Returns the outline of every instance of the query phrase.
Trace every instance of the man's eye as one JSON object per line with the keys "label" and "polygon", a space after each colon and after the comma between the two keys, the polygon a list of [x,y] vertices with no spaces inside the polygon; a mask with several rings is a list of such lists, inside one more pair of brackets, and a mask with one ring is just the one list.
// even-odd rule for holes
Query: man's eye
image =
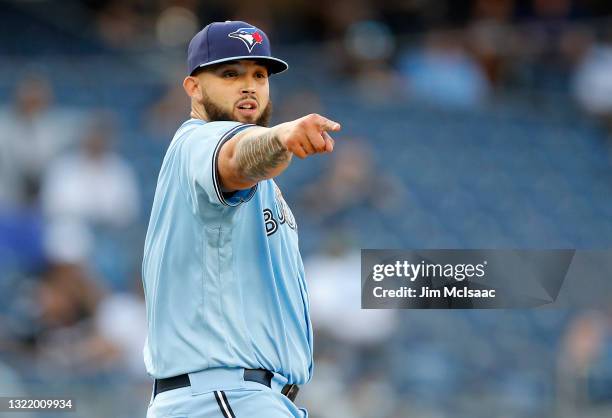
{"label": "man's eye", "polygon": [[256,73],[256,77],[261,79],[266,78],[266,75],[263,73]]}
{"label": "man's eye", "polygon": [[222,75],[222,77],[227,78],[234,77],[238,74],[237,73],[232,71],[227,71],[229,72],[224,72]]}

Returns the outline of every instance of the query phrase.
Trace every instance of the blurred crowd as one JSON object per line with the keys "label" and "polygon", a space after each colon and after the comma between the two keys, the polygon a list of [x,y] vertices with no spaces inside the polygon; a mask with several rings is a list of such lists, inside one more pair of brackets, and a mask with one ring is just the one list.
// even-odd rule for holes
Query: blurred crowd
{"label": "blurred crowd", "polygon": [[[332,156],[289,171],[279,180],[297,217],[309,283],[316,340],[315,380],[300,396],[314,417],[442,417],[459,410],[471,417],[498,407],[497,417],[556,416],[605,416],[610,413],[612,390],[612,315],[604,312],[488,313],[365,311],[360,309],[360,247],[383,242],[386,247],[401,247],[442,236],[451,240],[462,234],[428,214],[434,211],[403,178],[402,155],[419,147],[400,148],[402,130],[389,127],[397,165],[380,160],[381,147],[364,127],[381,132],[384,126],[370,109],[392,109],[408,102],[465,116],[504,102],[536,112],[541,101],[548,100],[566,109],[583,109],[593,127],[612,125],[612,6],[609,2],[560,0],[302,1],[105,1],[67,2],[66,18],[41,16],[35,2],[7,2],[7,9],[0,12],[0,24],[19,17],[34,34],[0,41],[8,65],[46,69],[6,74],[0,110],[0,393],[21,393],[53,383],[115,385],[118,378],[141,388],[135,407],[146,407],[150,385],[141,356],[146,327],[140,272],[142,245],[159,164],[173,132],[188,115],[188,103],[180,86],[186,43],[203,25],[212,20],[242,19],[264,28],[281,54],[300,58],[284,80],[280,75],[274,120],[283,121],[313,112],[351,116],[342,140],[351,146],[339,146]],[[88,82],[76,82],[42,64],[39,55],[18,43],[31,41],[62,54],[64,32],[71,32],[75,43],[104,56],[110,67],[130,56],[146,57],[146,76],[141,63],[130,68],[124,80],[100,67],[92,74],[71,73],[70,77],[94,77],[99,84],[87,92]],[[607,204],[609,165],[585,179],[601,179],[600,196]],[[362,239],[377,228],[402,232],[376,241]],[[425,124],[454,136],[452,125],[441,127],[434,111]],[[425,170],[418,173],[426,182],[438,168],[423,159]],[[121,99],[112,105],[103,103],[107,90]],[[457,131],[457,139],[478,135],[475,130]],[[125,96],[136,96],[138,86],[144,92],[136,105]],[[88,52],[77,52],[77,61],[92,59]],[[400,235],[418,223],[414,236]],[[468,207],[469,195],[454,205]],[[74,15],[82,19],[82,27],[74,27]],[[601,129],[596,138],[610,137]]]}
{"label": "blurred crowd", "polygon": [[[88,43],[78,53],[112,53],[142,57],[152,53],[163,53],[166,59],[155,60],[145,59],[153,70],[171,77],[183,72],[184,49],[194,33],[210,21],[241,18],[259,26],[269,34],[277,50],[290,55],[299,47],[309,46],[317,52],[314,66],[340,81],[345,81],[366,100],[375,104],[408,98],[449,108],[467,108],[483,106],[501,95],[521,94],[536,102],[542,94],[571,95],[580,107],[609,124],[612,111],[612,33],[611,26],[612,6],[605,0],[463,0],[402,1],[340,0],[335,2],[262,0],[258,2],[228,1],[161,0],[153,2],[140,0],[72,0],[64,18],[54,16],[53,23],[65,25],[64,31]],[[17,53],[50,49],[33,36],[32,41],[5,40],[7,50]],[[36,4],[9,2],[17,13],[30,13],[40,20],[40,8]],[[86,28],[74,21],[91,22]],[[67,49],[62,41],[56,49]]]}
{"label": "blurred crowd", "polygon": [[0,209],[1,234],[0,259],[2,308],[0,312],[0,351],[8,355],[12,364],[34,366],[31,371],[44,377],[85,376],[111,370],[129,370],[142,377],[141,352],[145,324],[143,300],[136,265],[129,272],[113,270],[112,265],[121,264],[116,260],[105,260],[105,246],[120,245],[117,237],[126,235],[140,220],[139,188],[132,166],[112,148],[117,133],[112,111],[68,108],[54,102],[53,89],[47,79],[27,74],[15,88],[12,100],[0,110],[0,154],[2,158]]}
{"label": "blurred crowd", "polygon": [[116,50],[140,50],[149,48],[182,49],[193,34],[206,23],[215,20],[246,19],[265,30],[278,45],[289,48],[297,44],[320,44],[318,66],[340,78],[349,77],[367,99],[386,101],[406,96],[444,106],[467,107],[482,105],[493,95],[510,92],[537,93],[543,90],[563,94],[570,92],[584,109],[609,121],[612,110],[612,34],[610,17],[612,10],[610,3],[602,0],[470,0],[400,1],[342,0],[333,2],[268,0],[256,2],[167,0],[158,2],[132,1],[85,1],[87,14],[95,21],[97,33],[104,45]]}

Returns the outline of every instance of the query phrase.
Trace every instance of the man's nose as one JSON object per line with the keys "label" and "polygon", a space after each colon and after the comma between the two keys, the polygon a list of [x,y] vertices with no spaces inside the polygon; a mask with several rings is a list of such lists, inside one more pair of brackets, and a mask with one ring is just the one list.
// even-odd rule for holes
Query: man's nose
{"label": "man's nose", "polygon": [[245,86],[241,89],[241,93],[244,94],[255,94],[256,90],[254,86]]}

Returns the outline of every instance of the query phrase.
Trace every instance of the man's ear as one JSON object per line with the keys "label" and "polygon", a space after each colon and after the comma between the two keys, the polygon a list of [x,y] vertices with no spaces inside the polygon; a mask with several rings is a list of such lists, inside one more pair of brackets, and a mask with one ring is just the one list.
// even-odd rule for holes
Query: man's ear
{"label": "man's ear", "polygon": [[200,86],[200,81],[197,77],[189,76],[184,79],[183,84],[184,89],[187,95],[192,98],[197,100],[201,102],[202,98]]}

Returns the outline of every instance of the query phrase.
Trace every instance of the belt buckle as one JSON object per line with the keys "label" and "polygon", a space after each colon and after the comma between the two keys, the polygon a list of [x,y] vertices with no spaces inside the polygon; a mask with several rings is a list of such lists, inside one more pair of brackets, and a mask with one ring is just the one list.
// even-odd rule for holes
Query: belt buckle
{"label": "belt buckle", "polygon": [[299,386],[295,384],[286,384],[283,388],[281,392],[284,395],[288,398],[293,402],[296,398],[299,391]]}

